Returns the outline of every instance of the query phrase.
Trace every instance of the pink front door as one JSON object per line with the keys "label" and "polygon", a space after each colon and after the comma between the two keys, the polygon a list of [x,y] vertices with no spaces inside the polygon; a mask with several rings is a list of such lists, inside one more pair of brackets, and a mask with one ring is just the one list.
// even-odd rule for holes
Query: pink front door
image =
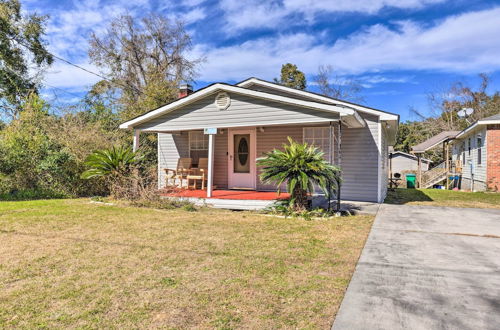
{"label": "pink front door", "polygon": [[255,162],[256,158],[256,133],[255,129],[230,129],[228,136],[228,184],[230,189],[256,189],[256,166]]}

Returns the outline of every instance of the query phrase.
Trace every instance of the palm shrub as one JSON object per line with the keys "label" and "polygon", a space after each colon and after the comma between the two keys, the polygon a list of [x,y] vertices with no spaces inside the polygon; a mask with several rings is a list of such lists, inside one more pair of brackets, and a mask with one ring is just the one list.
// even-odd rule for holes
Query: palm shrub
{"label": "palm shrub", "polygon": [[81,174],[81,178],[86,179],[96,178],[100,177],[105,179],[108,183],[112,194],[116,196],[118,189],[123,187],[123,185],[128,185],[131,181],[130,179],[133,175],[143,157],[128,147],[114,146],[112,148],[104,150],[98,150],[89,155],[84,164],[90,168]]}
{"label": "palm shrub", "polygon": [[280,193],[282,184],[286,182],[287,190],[291,194],[290,205],[296,210],[304,210],[307,205],[307,193],[314,193],[314,186],[316,185],[329,197],[335,193],[335,187],[339,187],[340,177],[340,168],[327,162],[324,158],[324,153],[317,148],[306,143],[301,144],[288,137],[289,144],[283,144],[283,150],[276,149],[265,154],[264,157],[258,160],[258,164],[261,168],[260,178],[264,182],[278,185],[278,193]]}

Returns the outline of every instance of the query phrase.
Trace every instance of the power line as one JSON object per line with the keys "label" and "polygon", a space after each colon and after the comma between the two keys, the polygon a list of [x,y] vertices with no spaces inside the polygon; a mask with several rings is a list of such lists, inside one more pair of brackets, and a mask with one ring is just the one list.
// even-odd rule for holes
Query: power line
{"label": "power line", "polygon": [[[43,81],[43,85],[54,89],[59,90],[66,93],[80,98],[81,96],[74,93],[70,92],[58,87],[50,85],[44,82]],[[12,73],[20,78],[24,78],[17,72],[13,69],[8,66],[4,63],[4,67]]]}
{"label": "power line", "polygon": [[[42,82],[41,84],[44,86],[57,90],[61,91],[69,95],[75,96],[76,97],[80,99],[82,98],[82,96],[75,93],[70,92],[64,89]],[[13,69],[4,64],[4,68],[5,68],[15,75],[21,78],[23,78],[20,74]],[[117,101],[117,99],[115,98],[109,97],[115,101]]]}
{"label": "power line", "polygon": [[[128,86],[124,84],[119,83],[98,73],[94,72],[74,63],[55,54],[46,50],[45,51],[46,53],[59,60],[86,72],[96,76],[110,83],[121,87],[127,89],[132,88],[138,93],[142,94],[148,97],[151,97],[162,103],[166,103],[166,101],[158,98],[155,96],[150,95],[133,86]],[[14,38],[7,36],[8,38],[29,49],[29,50],[33,51],[32,47]]]}

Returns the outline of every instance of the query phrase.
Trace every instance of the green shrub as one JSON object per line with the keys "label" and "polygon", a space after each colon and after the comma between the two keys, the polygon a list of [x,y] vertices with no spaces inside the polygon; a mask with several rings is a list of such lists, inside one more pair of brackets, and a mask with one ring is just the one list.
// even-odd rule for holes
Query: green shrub
{"label": "green shrub", "polygon": [[283,144],[283,150],[274,149],[273,151],[266,153],[264,158],[258,160],[258,164],[262,169],[260,176],[261,180],[266,183],[272,183],[279,187],[286,182],[287,190],[291,195],[290,204],[295,210],[304,210],[307,206],[307,193],[313,194],[315,184],[326,193],[327,196],[331,196],[340,181],[340,168],[331,164],[324,159],[324,153],[317,148],[306,143],[301,144],[294,141],[288,136],[289,144]]}

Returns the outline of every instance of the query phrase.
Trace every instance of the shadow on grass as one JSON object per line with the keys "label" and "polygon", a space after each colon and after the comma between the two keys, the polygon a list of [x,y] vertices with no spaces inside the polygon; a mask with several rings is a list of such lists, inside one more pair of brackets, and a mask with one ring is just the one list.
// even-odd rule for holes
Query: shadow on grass
{"label": "shadow on grass", "polygon": [[434,201],[428,194],[420,190],[414,189],[399,188],[394,191],[388,191],[387,196],[384,202],[388,204],[396,204],[400,205],[405,204],[410,202],[421,201]]}

